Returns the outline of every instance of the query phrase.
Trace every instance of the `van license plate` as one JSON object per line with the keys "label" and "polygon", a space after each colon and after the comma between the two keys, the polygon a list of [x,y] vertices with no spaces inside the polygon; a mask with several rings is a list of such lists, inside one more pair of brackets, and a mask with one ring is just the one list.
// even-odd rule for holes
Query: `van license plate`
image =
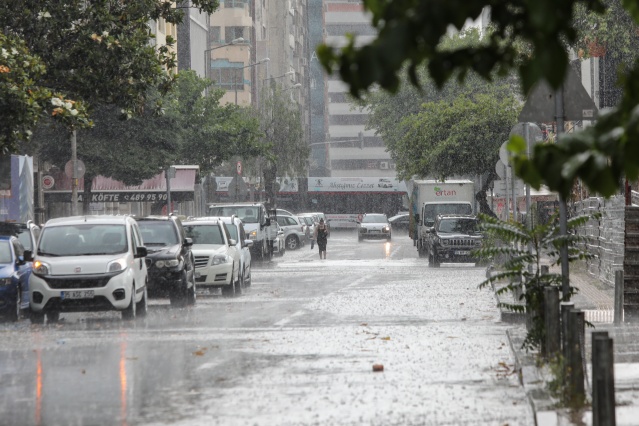
{"label": "van license plate", "polygon": [[470,253],[470,251],[465,251],[459,250],[461,251],[455,251],[454,254],[457,255],[469,255]]}
{"label": "van license plate", "polygon": [[65,291],[60,293],[60,296],[62,300],[69,299],[87,299],[94,298],[94,290],[80,290],[78,291]]}

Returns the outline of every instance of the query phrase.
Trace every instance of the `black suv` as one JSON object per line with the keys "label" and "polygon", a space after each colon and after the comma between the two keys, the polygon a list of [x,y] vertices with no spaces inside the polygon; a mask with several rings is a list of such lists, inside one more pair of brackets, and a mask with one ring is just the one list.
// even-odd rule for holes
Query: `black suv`
{"label": "black suv", "polygon": [[479,230],[479,221],[475,216],[469,215],[440,215],[435,219],[434,226],[430,228],[430,232],[428,240],[428,250],[429,266],[434,267],[439,267],[441,262],[477,262],[477,259],[473,258],[471,254],[472,250],[480,248],[482,244],[482,236]]}
{"label": "black suv", "polygon": [[148,297],[169,297],[172,306],[194,305],[196,298],[196,290],[194,268],[194,257],[191,250],[192,242],[191,238],[187,238],[181,222],[176,216],[152,216],[141,218],[136,218],[142,235],[143,242],[147,249],[147,261],[149,282],[148,287]]}

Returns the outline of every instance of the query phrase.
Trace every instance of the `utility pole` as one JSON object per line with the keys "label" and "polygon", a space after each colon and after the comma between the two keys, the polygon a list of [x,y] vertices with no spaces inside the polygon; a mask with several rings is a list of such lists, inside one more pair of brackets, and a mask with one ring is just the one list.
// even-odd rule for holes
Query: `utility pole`
{"label": "utility pole", "polygon": [[[566,239],[567,235],[567,205],[565,197],[560,195],[559,205],[560,235],[564,240],[560,248],[561,269],[562,277],[562,301],[568,301],[570,296],[569,283],[568,247]],[[560,136],[563,132],[564,128],[564,105],[563,82],[562,85],[556,92],[555,97],[555,109],[557,132],[556,139],[556,143],[560,143]]]}
{"label": "utility pole", "polygon": [[76,133],[75,128],[71,133],[70,137],[71,147],[72,175],[71,198],[71,216],[78,216],[78,178],[77,155],[77,144]]}

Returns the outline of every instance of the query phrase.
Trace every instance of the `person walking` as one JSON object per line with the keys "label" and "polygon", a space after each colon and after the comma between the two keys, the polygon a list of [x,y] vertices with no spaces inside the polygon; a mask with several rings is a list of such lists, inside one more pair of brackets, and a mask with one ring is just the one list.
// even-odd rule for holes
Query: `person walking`
{"label": "person walking", "polygon": [[320,219],[319,223],[316,227],[314,233],[314,238],[318,246],[319,250],[320,259],[326,259],[326,248],[328,233],[328,229],[323,219]]}

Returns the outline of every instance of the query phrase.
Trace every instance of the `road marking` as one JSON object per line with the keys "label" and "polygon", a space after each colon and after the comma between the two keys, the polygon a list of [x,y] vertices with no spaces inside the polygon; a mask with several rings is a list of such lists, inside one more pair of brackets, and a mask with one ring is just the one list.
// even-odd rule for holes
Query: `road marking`
{"label": "road marking", "polygon": [[301,316],[305,313],[304,311],[300,310],[285,318],[279,321],[274,324],[276,327],[282,327],[291,321],[295,318]]}

